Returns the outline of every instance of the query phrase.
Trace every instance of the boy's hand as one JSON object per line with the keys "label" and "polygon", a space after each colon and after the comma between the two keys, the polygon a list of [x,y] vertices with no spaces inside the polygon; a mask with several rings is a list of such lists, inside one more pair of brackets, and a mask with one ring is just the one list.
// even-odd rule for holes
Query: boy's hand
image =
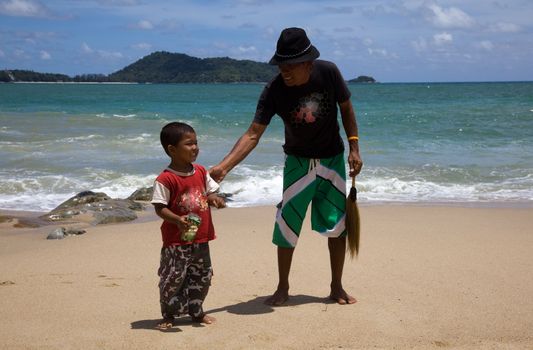
{"label": "boy's hand", "polygon": [[208,195],[208,204],[218,209],[227,207],[226,206],[226,203],[224,199],[215,193]]}
{"label": "boy's hand", "polygon": [[189,223],[187,219],[187,215],[183,215],[185,216],[177,216],[175,223],[178,227],[181,232],[188,230],[190,224]]}

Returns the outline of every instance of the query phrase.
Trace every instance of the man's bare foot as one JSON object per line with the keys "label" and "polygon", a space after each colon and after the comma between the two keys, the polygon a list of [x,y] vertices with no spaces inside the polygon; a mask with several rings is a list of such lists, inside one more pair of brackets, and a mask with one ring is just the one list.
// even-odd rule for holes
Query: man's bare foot
{"label": "man's bare foot", "polygon": [[344,289],[341,288],[337,290],[332,289],[329,298],[334,301],[341,305],[352,304],[356,303],[357,301],[356,299],[345,292]]}
{"label": "man's bare foot", "polygon": [[273,306],[280,306],[284,304],[288,299],[289,297],[288,290],[280,289],[278,289],[274,294],[265,300],[265,304]]}
{"label": "man's bare foot", "polygon": [[173,323],[174,319],[172,318],[164,318],[162,321],[157,324],[156,329],[164,331],[165,330],[167,330],[173,327]]}
{"label": "man's bare foot", "polygon": [[204,316],[196,317],[192,317],[193,322],[207,324],[211,324],[215,322],[216,320],[216,318],[209,316],[206,314],[202,315]]}

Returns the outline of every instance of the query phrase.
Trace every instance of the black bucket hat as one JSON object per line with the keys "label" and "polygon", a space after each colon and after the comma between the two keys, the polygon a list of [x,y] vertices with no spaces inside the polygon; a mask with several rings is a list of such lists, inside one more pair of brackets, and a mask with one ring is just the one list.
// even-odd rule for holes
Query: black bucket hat
{"label": "black bucket hat", "polygon": [[305,62],[314,60],[319,57],[320,53],[311,43],[303,29],[299,28],[286,28],[281,33],[277,43],[276,52],[269,62],[270,65],[289,64]]}

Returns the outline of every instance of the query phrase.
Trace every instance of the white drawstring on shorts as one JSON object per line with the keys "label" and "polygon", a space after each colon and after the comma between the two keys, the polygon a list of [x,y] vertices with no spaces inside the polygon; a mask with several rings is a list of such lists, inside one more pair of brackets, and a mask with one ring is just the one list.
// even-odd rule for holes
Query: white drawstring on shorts
{"label": "white drawstring on shorts", "polygon": [[320,164],[320,159],[310,159],[309,164],[308,173],[312,171],[314,169]]}

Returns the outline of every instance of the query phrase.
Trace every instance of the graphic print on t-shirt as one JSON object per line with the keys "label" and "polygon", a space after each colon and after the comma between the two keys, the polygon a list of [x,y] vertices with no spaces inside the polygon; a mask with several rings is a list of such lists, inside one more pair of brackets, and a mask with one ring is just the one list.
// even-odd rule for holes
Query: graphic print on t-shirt
{"label": "graphic print on t-shirt", "polygon": [[295,109],[291,113],[291,124],[296,125],[301,125],[315,123],[319,119],[325,117],[329,112],[329,108],[330,108],[327,96],[327,93],[313,93],[309,95],[304,97],[299,100],[298,104]]}
{"label": "graphic print on t-shirt", "polygon": [[179,200],[178,207],[184,212],[192,212],[196,210],[203,211],[208,210],[208,205],[206,196],[198,189],[195,188],[190,191],[183,193],[178,200]]}

